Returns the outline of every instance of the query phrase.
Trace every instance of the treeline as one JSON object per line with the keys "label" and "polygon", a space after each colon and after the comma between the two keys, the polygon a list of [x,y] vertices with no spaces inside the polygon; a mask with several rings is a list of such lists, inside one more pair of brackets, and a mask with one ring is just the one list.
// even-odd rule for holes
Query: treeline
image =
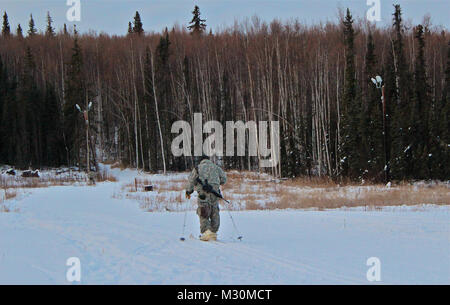
{"label": "treeline", "polygon": [[[421,25],[413,26],[403,21],[400,6],[394,6],[393,25],[382,29],[361,21],[356,23],[348,10],[339,22],[308,26],[295,21],[283,23],[275,20],[268,24],[255,17],[216,33],[207,30],[206,20],[202,19],[198,7],[194,9],[189,28],[175,27],[162,33],[146,32],[138,12],[130,24],[125,36],[89,33],[77,33],[76,28],[55,30],[49,14],[47,28],[42,32],[37,31],[31,16],[26,38],[20,26],[13,34],[5,12],[0,43],[0,162],[23,167],[33,166],[82,165],[86,158],[85,122],[75,105],[85,109],[90,102],[94,103],[89,114],[91,160],[119,160],[127,165],[150,171],[183,170],[192,167],[191,157],[174,157],[171,152],[172,123],[178,120],[192,122],[194,113],[201,112],[204,120],[231,121],[279,121],[281,129],[281,163],[271,170],[274,175],[286,177],[306,175],[379,181],[395,179],[450,179],[449,129],[450,55],[449,34],[447,29],[433,26],[427,17]],[[225,168],[258,170],[258,157],[223,157]],[[381,103],[381,91],[370,80],[378,75],[383,78],[385,98]]]}

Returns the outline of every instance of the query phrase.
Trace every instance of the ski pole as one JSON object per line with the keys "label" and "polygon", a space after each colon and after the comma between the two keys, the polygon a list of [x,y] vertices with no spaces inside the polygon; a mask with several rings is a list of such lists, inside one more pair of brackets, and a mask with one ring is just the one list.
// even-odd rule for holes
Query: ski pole
{"label": "ski pole", "polygon": [[[244,236],[240,235],[239,231],[233,218],[229,209],[227,209],[227,211],[229,215],[231,220],[236,233],[238,234],[238,235],[237,239],[241,241],[243,237]],[[218,197],[223,200],[229,204],[231,207],[231,202],[230,202],[222,197],[223,198]]]}
{"label": "ski pole", "polygon": [[181,236],[180,240],[183,241],[185,240],[184,233],[185,233],[186,221],[187,210],[185,210],[184,217],[183,227],[182,232],[182,238]]}

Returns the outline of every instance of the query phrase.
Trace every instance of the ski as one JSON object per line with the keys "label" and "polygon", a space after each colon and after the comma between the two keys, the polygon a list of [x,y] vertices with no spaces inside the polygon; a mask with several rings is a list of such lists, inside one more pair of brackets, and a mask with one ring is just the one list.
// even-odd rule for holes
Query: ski
{"label": "ski", "polygon": [[189,237],[189,239],[199,241],[205,243],[217,243],[226,244],[226,242],[222,240],[214,240],[204,241],[199,238],[200,237],[195,237],[195,236],[191,234]]}

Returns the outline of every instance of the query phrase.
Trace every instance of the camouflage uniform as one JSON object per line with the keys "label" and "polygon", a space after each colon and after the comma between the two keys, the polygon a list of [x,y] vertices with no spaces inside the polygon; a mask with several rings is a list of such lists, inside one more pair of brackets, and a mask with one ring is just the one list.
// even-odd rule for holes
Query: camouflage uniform
{"label": "camouflage uniform", "polygon": [[197,214],[199,215],[200,223],[200,231],[203,233],[208,230],[214,233],[218,231],[220,225],[219,204],[219,199],[213,194],[205,192],[202,188],[202,185],[196,181],[198,176],[203,183],[207,181],[213,188],[216,192],[220,192],[220,185],[225,184],[227,179],[224,171],[218,166],[208,159],[204,160],[197,166],[199,174],[195,168],[191,173],[186,187],[186,191],[189,195],[195,190],[198,194],[198,203]]}

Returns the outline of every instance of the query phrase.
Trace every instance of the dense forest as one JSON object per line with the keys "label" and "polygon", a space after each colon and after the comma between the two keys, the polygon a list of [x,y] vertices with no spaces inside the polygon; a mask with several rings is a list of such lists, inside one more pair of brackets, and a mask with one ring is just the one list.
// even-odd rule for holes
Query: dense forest
{"label": "dense forest", "polygon": [[[431,24],[430,18],[424,18],[423,24],[412,25],[405,21],[399,5],[393,8],[392,25],[381,28],[364,21],[355,21],[349,10],[342,12],[339,22],[313,25],[305,25],[296,21],[266,23],[255,17],[214,33],[207,28],[207,21],[196,6],[189,27],[175,26],[157,34],[146,28],[137,11],[133,21],[124,26],[124,36],[113,36],[102,33],[78,33],[75,27],[56,29],[48,13],[46,29],[36,29],[32,15],[27,29],[11,29],[7,13],[4,14],[0,45],[0,163],[19,167],[70,166],[83,166],[86,156],[85,122],[76,105],[83,110],[92,102],[89,113],[90,147],[92,166],[97,162],[119,160],[125,165],[153,172],[192,168],[192,157],[174,157],[171,153],[172,123],[178,120],[192,121],[194,112],[202,112],[203,120],[232,121],[279,121],[281,130],[281,161],[276,168],[258,169],[258,157],[224,157],[222,161],[226,169],[264,170],[281,177],[310,176],[328,176],[334,179],[373,180],[450,179],[449,127],[450,87],[450,39],[448,30]],[[382,76],[384,88],[377,88],[371,79],[378,75]],[[382,89],[386,97],[381,101]]]}

